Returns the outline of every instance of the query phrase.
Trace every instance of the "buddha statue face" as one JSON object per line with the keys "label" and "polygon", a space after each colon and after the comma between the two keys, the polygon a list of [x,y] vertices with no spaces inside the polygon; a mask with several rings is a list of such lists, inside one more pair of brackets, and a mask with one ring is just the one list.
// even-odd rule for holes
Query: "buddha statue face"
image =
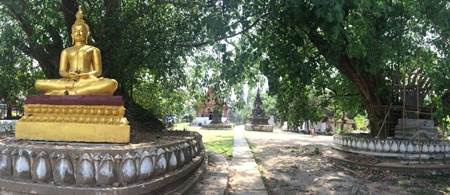
{"label": "buddha statue face", "polygon": [[72,43],[74,43],[79,42],[87,44],[87,41],[90,33],[89,32],[89,28],[85,25],[81,24],[77,24],[72,26],[72,31],[71,35],[72,39]]}
{"label": "buddha statue face", "polygon": [[87,41],[90,34],[90,29],[86,22],[84,21],[83,16],[83,11],[81,10],[81,6],[80,6],[75,16],[76,16],[76,18],[75,22],[72,26],[71,30],[72,44],[77,43],[82,43],[87,44],[88,41]]}

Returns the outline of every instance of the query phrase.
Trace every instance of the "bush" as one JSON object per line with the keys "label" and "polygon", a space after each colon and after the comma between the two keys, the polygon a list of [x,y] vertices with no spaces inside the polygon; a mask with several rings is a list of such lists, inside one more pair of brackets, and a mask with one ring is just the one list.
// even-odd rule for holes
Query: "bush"
{"label": "bush", "polygon": [[356,129],[359,130],[368,130],[368,121],[367,117],[359,114],[358,115],[354,117],[354,120],[356,124]]}

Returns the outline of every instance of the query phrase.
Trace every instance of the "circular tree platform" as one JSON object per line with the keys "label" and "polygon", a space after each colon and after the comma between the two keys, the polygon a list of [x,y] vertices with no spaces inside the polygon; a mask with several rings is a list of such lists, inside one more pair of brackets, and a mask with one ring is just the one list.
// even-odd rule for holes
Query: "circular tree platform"
{"label": "circular tree platform", "polygon": [[340,162],[357,164],[363,166],[374,167],[414,174],[430,173],[431,172],[448,174],[450,170],[450,143],[445,141],[431,140],[421,140],[391,139],[380,139],[366,136],[354,135],[335,135],[334,137],[333,148],[338,152],[329,155],[330,158]]}
{"label": "circular tree platform", "polygon": [[30,193],[43,194],[152,194],[165,194],[184,193],[199,179],[206,167],[206,158],[201,135],[195,132],[177,131],[170,131],[161,134],[159,138],[144,142],[127,144],[103,144],[60,142],[41,142],[16,140],[12,135],[4,135],[0,141],[0,193],[17,194],[26,194]]}

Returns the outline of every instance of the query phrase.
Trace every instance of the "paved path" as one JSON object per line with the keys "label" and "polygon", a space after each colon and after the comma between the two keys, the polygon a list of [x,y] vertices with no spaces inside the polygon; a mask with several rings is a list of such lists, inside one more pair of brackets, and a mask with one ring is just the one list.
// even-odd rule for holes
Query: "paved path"
{"label": "paved path", "polygon": [[236,126],[234,129],[235,134],[234,136],[233,157],[229,171],[229,190],[230,194],[241,194],[268,195],[266,190],[259,171],[258,172],[257,166],[249,147],[243,134],[244,126]]}

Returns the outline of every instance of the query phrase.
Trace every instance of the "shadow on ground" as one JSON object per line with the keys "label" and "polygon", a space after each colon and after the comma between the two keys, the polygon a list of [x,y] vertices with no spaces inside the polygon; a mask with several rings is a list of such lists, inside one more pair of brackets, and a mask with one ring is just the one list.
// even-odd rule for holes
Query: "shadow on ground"
{"label": "shadow on ground", "polygon": [[289,134],[287,139],[274,139],[281,135],[271,136],[262,136],[254,133],[246,134],[247,139],[250,144],[260,171],[269,194],[376,194],[390,194],[394,195],[405,194],[446,194],[450,193],[450,177],[445,175],[413,176],[400,175],[389,171],[352,165],[338,164],[326,158],[326,153],[334,151],[328,146],[317,144],[322,141],[314,141],[315,137],[308,137],[302,136],[297,139]]}

